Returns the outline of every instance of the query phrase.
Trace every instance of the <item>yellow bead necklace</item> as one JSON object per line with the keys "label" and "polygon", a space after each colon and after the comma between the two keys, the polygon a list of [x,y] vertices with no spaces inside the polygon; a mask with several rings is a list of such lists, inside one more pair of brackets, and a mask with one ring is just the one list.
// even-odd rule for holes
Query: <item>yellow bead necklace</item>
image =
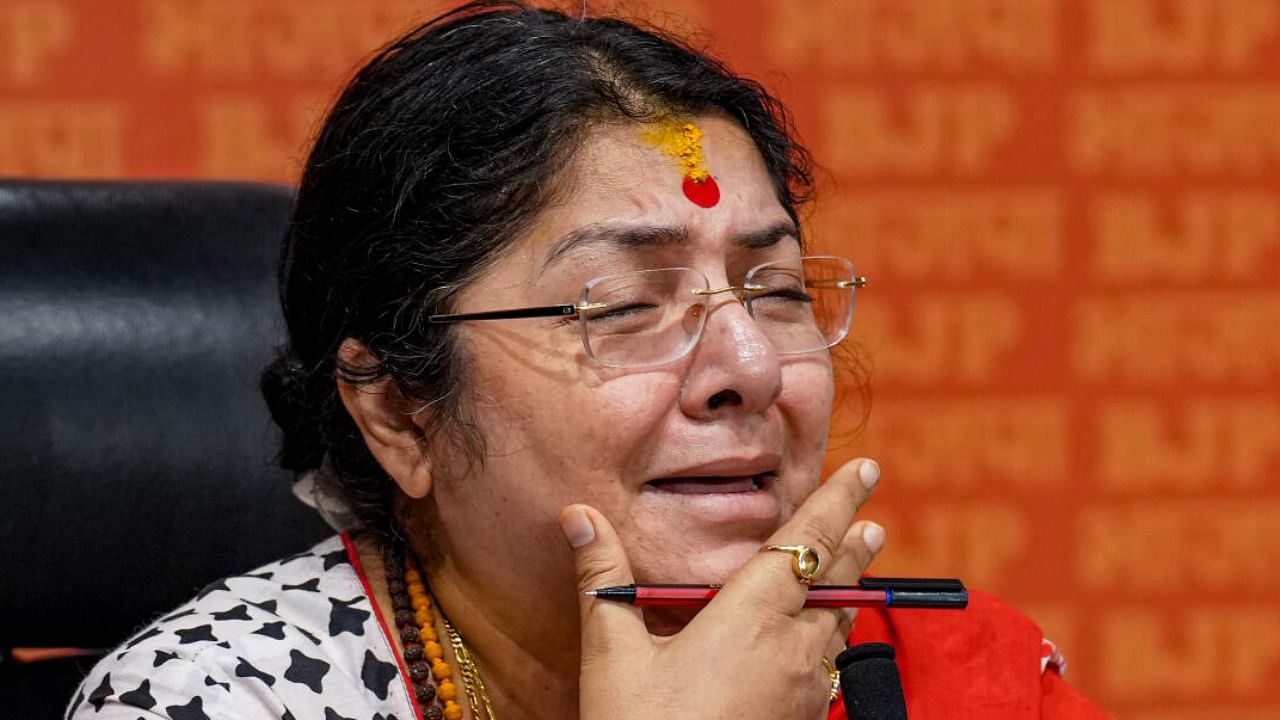
{"label": "yellow bead necklace", "polygon": [[[404,573],[403,585],[408,596],[408,605],[412,612],[412,622],[417,625],[416,638],[420,643],[421,651],[406,644],[406,661],[410,663],[411,680],[418,681],[423,679],[419,664],[423,658],[430,664],[430,674],[436,681],[434,694],[415,685],[416,697],[425,719],[462,720],[464,711],[457,701],[458,690],[453,678],[453,669],[444,658],[444,651],[435,628],[435,615],[433,605],[438,608],[413,557],[408,552],[401,554]],[[463,686],[473,718],[477,720],[497,720],[490,698],[469,648],[441,610],[439,615],[448,635],[458,663]],[[442,709],[429,704],[432,699],[441,702]],[[397,613],[397,624],[409,620]]]}
{"label": "yellow bead necklace", "polygon": [[404,562],[404,577],[414,618],[419,627],[418,635],[423,647],[423,653],[431,666],[430,670],[437,683],[435,696],[443,703],[443,716],[444,720],[461,720],[463,716],[463,708],[456,702],[457,688],[452,679],[452,668],[443,657],[443,648],[438,641],[430,600],[422,575],[414,565],[413,560],[406,555]]}

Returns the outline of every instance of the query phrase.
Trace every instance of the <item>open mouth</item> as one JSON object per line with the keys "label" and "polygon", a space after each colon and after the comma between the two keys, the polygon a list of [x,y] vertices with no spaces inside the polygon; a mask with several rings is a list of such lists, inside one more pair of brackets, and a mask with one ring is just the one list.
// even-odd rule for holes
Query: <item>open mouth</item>
{"label": "open mouth", "polygon": [[764,490],[777,480],[776,472],[768,471],[748,476],[700,476],[669,478],[661,478],[651,481],[645,485],[658,491],[686,495],[751,493]]}

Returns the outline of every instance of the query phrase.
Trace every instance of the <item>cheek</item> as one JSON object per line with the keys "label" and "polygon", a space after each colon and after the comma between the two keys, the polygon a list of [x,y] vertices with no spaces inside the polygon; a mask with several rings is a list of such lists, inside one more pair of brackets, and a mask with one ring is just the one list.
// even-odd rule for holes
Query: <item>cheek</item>
{"label": "cheek", "polygon": [[482,342],[490,338],[480,335],[469,349],[474,354],[473,381],[478,389],[472,417],[485,435],[491,465],[543,482],[552,479],[573,501],[616,506],[620,480],[631,476],[653,451],[652,442],[675,401],[679,379],[659,373],[620,373],[611,376],[596,367],[582,363],[572,347],[544,355],[503,355],[496,343]]}
{"label": "cheek", "polygon": [[565,389],[561,399],[561,416],[579,428],[580,445],[576,454],[584,456],[588,463],[627,477],[644,465],[658,449],[655,445],[656,439],[663,436],[662,430],[677,400],[678,380],[651,374],[618,376],[594,387],[583,385]]}
{"label": "cheek", "polygon": [[816,356],[811,359],[783,367],[783,390],[778,403],[786,419],[790,459],[797,472],[787,494],[792,503],[798,505],[818,486],[824,462],[834,395],[834,380],[830,363],[823,356]]}
{"label": "cheek", "polygon": [[829,358],[823,355],[817,355],[788,362],[782,369],[782,390],[777,403],[786,415],[795,440],[799,440],[804,446],[815,440],[825,445],[835,394],[833,371]]}

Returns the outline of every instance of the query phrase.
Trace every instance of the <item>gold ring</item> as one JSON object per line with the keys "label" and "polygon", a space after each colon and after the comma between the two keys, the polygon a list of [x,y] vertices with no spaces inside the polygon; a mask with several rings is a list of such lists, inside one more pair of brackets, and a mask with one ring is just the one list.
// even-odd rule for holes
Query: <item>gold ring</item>
{"label": "gold ring", "polygon": [[807,586],[811,584],[821,565],[820,557],[814,548],[804,545],[771,545],[761,548],[761,552],[768,551],[784,552],[792,555],[792,569],[798,581],[802,584]]}
{"label": "gold ring", "polygon": [[840,677],[839,672],[830,660],[824,655],[822,659],[823,664],[829,676],[831,683],[829,694],[829,700],[834,701],[839,696],[840,690]]}

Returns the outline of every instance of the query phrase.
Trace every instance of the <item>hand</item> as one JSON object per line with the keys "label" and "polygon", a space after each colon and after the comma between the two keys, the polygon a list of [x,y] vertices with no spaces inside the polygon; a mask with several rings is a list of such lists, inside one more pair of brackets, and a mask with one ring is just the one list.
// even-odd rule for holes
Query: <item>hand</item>
{"label": "hand", "polygon": [[[808,720],[827,717],[830,680],[820,658],[833,659],[844,646],[854,616],[851,610],[803,609],[807,589],[793,575],[790,556],[779,552],[759,553],[731,577],[714,599],[682,631],[663,639],[648,633],[640,608],[581,595],[582,646],[579,717],[583,720],[649,720],[657,716],[705,720],[716,718]],[[871,460],[855,460],[845,465],[807,499],[766,544],[808,545],[818,550],[822,565],[815,580],[823,584],[854,584],[883,544],[883,529],[873,523],[853,521],[879,476],[878,466]],[[591,507],[575,504],[564,509],[559,520],[575,552],[579,591],[634,583],[626,553],[608,521]]]}

